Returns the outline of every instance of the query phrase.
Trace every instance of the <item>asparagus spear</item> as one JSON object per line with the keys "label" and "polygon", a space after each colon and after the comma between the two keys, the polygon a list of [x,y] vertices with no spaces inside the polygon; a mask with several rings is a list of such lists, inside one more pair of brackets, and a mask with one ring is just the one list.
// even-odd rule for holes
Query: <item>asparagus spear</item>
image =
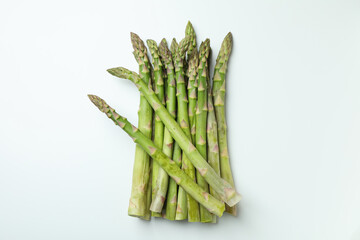
{"label": "asparagus spear", "polygon": [[[161,217],[161,213],[166,196],[168,180],[168,176],[164,170],[160,168],[157,162],[153,162],[152,171],[152,202],[150,208],[152,212],[152,216]],[[155,92],[160,101],[165,105],[164,90],[163,71],[162,64],[159,58],[159,54],[157,44],[154,40],[148,40],[146,41],[152,56],[152,60],[154,71]],[[164,135],[164,126],[162,122],[159,117],[155,114],[154,135],[154,142],[157,147],[161,149],[163,147]],[[169,155],[165,151],[169,149],[167,147],[164,152],[168,157]],[[172,151],[172,149],[169,150]]]}
{"label": "asparagus spear", "polygon": [[94,95],[88,95],[91,101],[98,107],[100,111],[104,112],[114,123],[122,128],[134,141],[136,143],[142,147],[164,170],[196,200],[207,208],[216,215],[221,216],[225,208],[224,203],[223,203],[204,191],[185,173],[177,166],[175,162],[165,155],[153,142],[134,126],[127,121],[127,119],[121,116],[113,109],[102,99]]}
{"label": "asparagus spear", "polygon": [[[149,207],[150,203],[147,199],[147,193],[150,171],[150,164],[149,157],[141,147],[136,145],[135,158],[133,172],[132,187],[128,213],[131,216],[143,217],[149,213]],[[139,65],[139,70],[142,80],[151,87],[151,79],[150,70],[146,47],[141,39],[135,33],[131,33],[131,40],[134,50],[134,55]],[[151,138],[152,132],[152,108],[146,100],[144,96],[141,95],[140,100],[140,105],[138,113],[138,126],[140,131],[147,137]]]}
{"label": "asparagus spear", "polygon": [[[234,182],[231,170],[229,159],[227,140],[227,130],[225,112],[225,77],[227,69],[228,62],[232,48],[232,34],[229,32],[223,41],[217,58],[216,63],[214,70],[213,83],[213,96],[216,116],[218,129],[219,150],[220,154],[220,163],[221,177],[228,181],[234,188]],[[236,206],[226,206],[226,212],[227,212],[235,216],[236,214]]]}
{"label": "asparagus spear", "polygon": [[[209,75],[207,79],[208,81],[208,105],[207,128],[207,144],[208,148],[207,152],[208,162],[210,166],[214,169],[216,173],[220,176],[220,162],[219,158],[218,135],[216,118],[214,110],[212,95],[212,91],[210,82],[209,77]],[[210,185],[210,192],[215,198],[220,199],[218,195]],[[212,222],[216,224],[216,217],[214,214]]]}
{"label": "asparagus spear", "polygon": [[[166,103],[166,108],[171,115],[175,120],[176,114],[176,94],[175,75],[172,57],[170,50],[168,48],[167,43],[164,38],[159,45],[159,51],[161,59],[164,64],[168,76],[167,80]],[[166,208],[166,218],[170,220],[175,220],[176,213],[177,195],[177,184],[171,177],[168,186]],[[168,129],[165,127],[163,150],[164,153],[170,158],[174,152],[173,159],[180,168],[181,164],[181,150],[177,143],[173,148],[174,142]],[[187,217],[187,211],[183,215],[183,211],[179,211],[179,218],[182,219]],[[185,210],[187,210],[186,202],[185,200]],[[184,199],[186,200],[186,194]]]}
{"label": "asparagus spear", "polygon": [[219,195],[222,201],[226,202],[229,206],[233,206],[241,200],[241,195],[235,191],[235,189],[226,181],[218,176],[214,170],[201,155],[191,142],[180,126],[172,117],[156,96],[153,90],[147,86],[145,82],[141,80],[140,76],[136,73],[121,67],[108,69],[109,73],[120,78],[128,79],[133,82],[146,98],[171,134],[174,139],[179,145],[191,162],[202,175],[209,184]]}
{"label": "asparagus spear", "polygon": [[[207,140],[206,135],[207,113],[207,83],[208,65],[207,63],[209,55],[210,49],[210,41],[211,40],[207,39],[201,43],[199,50],[199,62],[197,78],[198,80],[198,93],[197,97],[196,122],[196,147],[204,159],[207,159],[207,146],[206,144]],[[205,191],[209,192],[208,184],[207,183],[199,171],[196,171],[196,177],[198,185]],[[200,211],[201,222],[212,222],[212,217],[211,213],[201,206]]]}
{"label": "asparagus spear", "polygon": [[194,49],[189,57],[188,67],[187,71],[188,81],[188,87],[187,85],[188,90],[189,106],[188,112],[190,125],[192,142],[195,144],[195,135],[196,131],[195,124],[195,116],[197,96],[196,90],[197,86],[196,76],[197,76],[199,60],[197,49]]}
{"label": "asparagus spear", "polygon": [[[182,130],[183,130],[189,141],[191,141],[191,135],[189,126],[188,107],[188,103],[186,87],[184,70],[183,69],[185,54],[189,44],[189,38],[187,37],[181,40],[176,50],[174,58],[174,62],[176,77],[177,94],[178,112],[178,121]],[[199,206],[197,202],[189,195],[187,195],[188,222],[196,222],[200,221]],[[195,169],[193,165],[186,155],[187,154],[182,154],[182,167],[187,174],[195,181]]]}
{"label": "asparagus spear", "polygon": [[[188,209],[187,196],[185,190],[180,187],[178,188],[177,203],[175,220],[182,220],[187,219],[188,215]],[[173,39],[170,46],[172,58],[173,63],[175,64],[176,60],[175,58],[177,49],[178,49],[179,45],[174,37]],[[174,149],[174,158],[177,159],[181,159],[181,163],[183,167],[184,165],[182,161],[183,161],[181,148],[177,142],[175,142]],[[180,119],[178,115],[176,118],[179,124],[180,124]],[[178,100],[177,99],[177,104],[179,104]],[[176,96],[178,95],[176,92]]]}
{"label": "asparagus spear", "polygon": [[[183,61],[183,71],[187,73],[189,73],[190,65],[191,58],[196,58],[198,57],[197,53],[196,44],[196,37],[195,32],[192,25],[190,21],[189,20],[185,30],[185,35],[189,40],[189,44],[187,50],[187,59]],[[196,101],[196,88],[193,88],[195,95],[195,99],[189,99],[194,96],[190,96],[190,91],[188,87],[188,98],[189,104],[188,109],[189,123],[191,137],[190,139],[193,143],[194,145],[195,141],[195,121],[194,117]],[[193,215],[189,219],[189,221],[199,221],[199,219],[197,207],[195,207],[189,215]],[[191,66],[192,67],[193,67],[192,74],[196,76],[196,67],[195,67]],[[184,79],[185,83],[189,81],[189,79],[185,79],[185,76]],[[189,74],[186,74],[186,77],[189,78]],[[194,57],[191,56],[194,55]],[[192,60],[195,61],[197,60]]]}

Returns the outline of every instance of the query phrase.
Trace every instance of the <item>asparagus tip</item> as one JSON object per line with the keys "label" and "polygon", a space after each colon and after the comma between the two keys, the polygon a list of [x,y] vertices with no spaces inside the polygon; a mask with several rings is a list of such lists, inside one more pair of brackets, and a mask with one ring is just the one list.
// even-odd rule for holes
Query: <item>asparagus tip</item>
{"label": "asparagus tip", "polygon": [[161,41],[161,44],[163,44],[167,45],[167,41],[164,37]]}
{"label": "asparagus tip", "polygon": [[158,51],[158,46],[156,41],[151,39],[147,39],[146,41],[149,49],[150,49],[151,54],[153,55],[155,51]]}
{"label": "asparagus tip", "polygon": [[121,78],[124,78],[123,74],[120,68],[110,68],[112,69],[107,69],[107,72],[114,76]]}
{"label": "asparagus tip", "polygon": [[192,24],[190,21],[191,20],[189,20],[186,26],[185,33],[190,34],[193,32],[194,32]]}
{"label": "asparagus tip", "polygon": [[118,72],[118,68],[109,68],[111,69],[106,69],[108,70],[106,71],[112,75],[117,76],[116,73]]}
{"label": "asparagus tip", "polygon": [[106,104],[104,100],[97,96],[96,95],[88,94],[88,96],[91,101],[95,106],[99,108],[100,111],[104,111],[104,107]]}
{"label": "asparagus tip", "polygon": [[117,77],[131,80],[131,76],[132,72],[122,67],[115,67],[117,68],[113,68],[107,69],[107,73],[108,72],[112,75]]}
{"label": "asparagus tip", "polygon": [[169,64],[172,60],[172,55],[169,48],[168,49],[168,45],[167,42],[165,38],[164,37],[161,41],[161,43],[159,45],[159,53],[163,61],[167,64]]}
{"label": "asparagus tip", "polygon": [[175,54],[177,50],[178,46],[178,42],[177,44],[176,38],[173,38],[171,43],[170,45],[170,49],[173,56],[175,56]]}
{"label": "asparagus tip", "polygon": [[233,41],[232,34],[230,31],[225,37],[222,44],[221,49],[222,49],[224,50],[222,51],[227,50],[228,53],[230,53],[232,48]]}
{"label": "asparagus tip", "polygon": [[138,38],[140,37],[135,33],[133,32],[130,32],[131,41],[132,40]]}
{"label": "asparagus tip", "polygon": [[131,38],[131,42],[134,50],[136,52],[141,52],[142,54],[146,54],[146,48],[143,41],[141,39],[136,33],[131,32],[130,34]]}
{"label": "asparagus tip", "polygon": [[146,41],[149,47],[149,44],[151,46],[156,45],[156,42],[155,41],[151,39],[147,39]]}

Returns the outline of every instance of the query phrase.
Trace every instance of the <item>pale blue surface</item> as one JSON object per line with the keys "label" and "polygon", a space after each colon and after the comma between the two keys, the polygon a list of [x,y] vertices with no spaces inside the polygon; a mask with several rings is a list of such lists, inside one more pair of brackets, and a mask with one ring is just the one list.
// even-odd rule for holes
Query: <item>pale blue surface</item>
{"label": "pale blue surface", "polygon": [[[0,102],[1,106],[0,131],[0,240],[44,240],[139,239],[175,239],[314,240],[360,240],[360,27],[360,1],[260,1],[179,1],[172,3],[165,1],[96,1],[34,1],[8,1],[0,3]],[[129,31],[137,32],[143,39],[152,38],[159,42],[164,35],[170,41],[174,35],[178,40],[184,36],[185,25],[190,18],[200,40],[210,37],[213,50],[213,65],[223,37],[232,30],[234,43],[228,74],[228,105],[229,149],[237,190],[243,194],[238,218],[226,216],[216,225],[178,223],[159,220],[148,223],[127,216],[127,210],[135,145],[127,136],[93,106],[87,98],[86,93],[98,94],[135,124],[139,95],[132,83],[112,77],[105,70],[110,67],[123,66],[137,71],[137,64],[133,58]]]}

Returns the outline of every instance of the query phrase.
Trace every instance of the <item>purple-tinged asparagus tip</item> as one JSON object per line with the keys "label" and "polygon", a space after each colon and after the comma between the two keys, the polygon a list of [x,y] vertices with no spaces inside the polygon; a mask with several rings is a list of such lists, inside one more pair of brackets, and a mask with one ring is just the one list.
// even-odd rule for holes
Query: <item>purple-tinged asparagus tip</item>
{"label": "purple-tinged asparagus tip", "polygon": [[96,95],[88,94],[88,96],[91,101],[95,106],[99,108],[99,110],[103,112],[104,110],[104,106],[105,108],[106,102],[104,100],[97,96]]}

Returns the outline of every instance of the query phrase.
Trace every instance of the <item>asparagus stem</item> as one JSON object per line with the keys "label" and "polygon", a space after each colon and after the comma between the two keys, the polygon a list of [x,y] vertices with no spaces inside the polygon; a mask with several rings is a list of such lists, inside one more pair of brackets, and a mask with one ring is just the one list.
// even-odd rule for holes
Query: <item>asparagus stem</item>
{"label": "asparagus stem", "polygon": [[[176,215],[175,219],[178,220],[182,220],[187,219],[188,213],[186,192],[180,187],[178,189],[178,197],[177,202]],[[173,38],[170,48],[173,59],[173,63],[175,63],[175,56],[177,48],[178,48],[178,44],[175,38]],[[180,155],[182,161],[182,153],[181,149],[175,141],[175,145],[174,154],[176,156]],[[175,119],[179,120],[178,115]],[[181,161],[182,165],[184,164]]]}
{"label": "asparagus stem", "polygon": [[[188,215],[188,210],[187,195],[185,191],[180,187],[179,186],[178,191],[176,213],[175,220],[182,220],[187,219]],[[176,62],[175,55],[176,57],[176,52],[179,46],[179,45],[174,37],[170,45],[171,53],[173,63],[175,64]],[[177,142],[175,142],[174,155],[174,157],[178,157],[180,155],[181,160],[181,164],[182,168],[184,166],[181,148],[179,147]],[[176,119],[180,125],[180,120],[179,116],[176,116]],[[179,101],[177,99],[177,105],[179,105]],[[176,79],[176,74],[174,69],[175,77]],[[178,95],[176,92],[176,96]]]}
{"label": "asparagus stem", "polygon": [[[199,62],[197,80],[198,78],[198,93],[197,97],[196,120],[196,147],[204,159],[207,159],[207,146],[206,144],[207,140],[206,135],[207,113],[207,88],[208,60],[210,49],[210,40],[206,39],[205,41],[201,43],[199,50]],[[210,212],[205,208],[201,206],[200,209],[200,214],[201,222],[212,222],[212,216]],[[207,183],[199,171],[196,171],[196,177],[198,185],[205,191],[209,192],[208,184]]]}
{"label": "asparagus stem", "polygon": [[[164,64],[167,73],[168,79],[167,77],[166,106],[168,111],[175,120],[176,116],[176,94],[175,75],[171,51],[168,48],[167,43],[164,38],[159,45],[159,51],[161,59]],[[176,211],[178,193],[177,195],[178,188],[176,183],[171,177],[168,186],[167,198],[166,207],[166,213],[165,217],[170,220],[175,220],[176,214],[180,220],[186,219],[187,215],[186,194],[185,195],[183,208],[180,206],[178,214]],[[163,151],[167,156],[172,157],[176,164],[180,167],[181,165],[181,149],[176,142],[174,147],[174,141],[168,129],[165,128]]]}
{"label": "asparagus stem", "polygon": [[[218,146],[217,129],[216,118],[213,105],[212,92],[212,87],[210,81],[210,67],[211,47],[210,50],[208,61],[208,66],[207,71],[208,69],[207,80],[207,85],[208,93],[207,102],[208,106],[207,127],[207,147],[208,145],[207,152],[208,162],[210,166],[214,168],[214,169],[219,176],[221,176],[220,172],[219,153]],[[217,193],[215,192],[211,186],[209,186],[210,192],[214,197],[220,200],[221,199]],[[212,223],[216,223],[217,221],[217,216],[213,214],[212,215]],[[212,127],[214,123],[215,123],[214,127]],[[211,147],[213,149],[208,149]],[[214,155],[215,152],[215,157]]]}
{"label": "asparagus stem", "polygon": [[[174,58],[174,63],[176,76],[177,96],[178,110],[178,114],[177,118],[181,128],[184,132],[190,142],[191,140],[191,135],[189,125],[188,106],[188,102],[184,70],[183,70],[185,54],[189,44],[189,38],[187,37],[180,42],[176,50]],[[187,195],[188,222],[196,222],[200,221],[199,206],[197,202],[189,195]],[[195,181],[195,169],[193,165],[184,152],[183,151],[182,158],[182,167],[187,174]]]}
{"label": "asparagus stem", "polygon": [[[208,149],[207,153],[208,161],[209,165],[214,169],[216,173],[220,176],[220,161],[219,157],[218,136],[217,125],[216,118],[214,110],[212,95],[212,92],[209,79],[208,77],[208,106],[207,127],[207,141]],[[211,186],[210,187],[210,194],[214,196],[216,198],[220,200],[221,199]],[[215,223],[216,221],[216,217],[217,216],[213,215],[213,221],[211,222]]]}
{"label": "asparagus stem", "polygon": [[166,127],[170,132],[172,136],[179,145],[189,159],[209,184],[219,195],[222,201],[226,202],[229,206],[233,206],[241,200],[241,195],[235,191],[235,189],[226,181],[218,176],[214,170],[201,155],[191,142],[180,126],[172,117],[156,96],[153,90],[142,80],[138,74],[121,67],[108,69],[109,73],[120,78],[131,80],[138,88],[141,91],[162,121]]}
{"label": "asparagus stem", "polygon": [[[232,48],[232,34],[228,33],[222,43],[222,45],[217,58],[216,63],[214,70],[213,83],[213,96],[218,129],[219,150],[220,154],[220,164],[221,176],[234,187],[234,182],[231,170],[228,151],[227,136],[227,131],[225,111],[225,83],[226,85],[225,77],[228,63],[230,55]],[[232,206],[228,204],[229,206],[226,207],[226,212],[227,212],[235,216],[236,214],[236,206]]]}
{"label": "asparagus stem", "polygon": [[[189,94],[188,92],[189,100],[189,107],[188,111],[190,128],[191,138],[193,144],[195,144],[195,120],[194,116],[196,104],[196,88],[193,79],[195,79],[196,78],[196,72],[198,60],[197,50],[193,51],[193,53],[194,57],[191,57],[190,64],[188,67],[188,69],[192,68],[191,74],[194,75],[191,80],[189,77],[189,81],[193,81],[193,85],[191,90],[188,87]],[[179,189],[179,195],[180,197],[183,191],[181,190],[183,189]],[[195,219],[199,221],[199,218]],[[192,93],[191,95],[190,90]],[[178,150],[181,151],[181,149]]]}
{"label": "asparagus stem", "polygon": [[[132,183],[132,187],[128,213],[131,216],[143,217],[149,213],[149,208],[147,207],[151,204],[147,201],[147,193],[150,171],[150,164],[149,157],[141,147],[137,145],[136,147]],[[131,33],[131,40],[134,50],[134,55],[139,65],[139,70],[143,82],[151,87],[151,79],[150,70],[146,47],[138,35]],[[152,109],[151,107],[143,95],[140,95],[140,105],[138,113],[138,126],[140,131],[147,137],[151,138],[152,132]]]}
{"label": "asparagus stem", "polygon": [[189,107],[188,112],[190,125],[192,142],[195,144],[195,137],[196,133],[195,122],[195,113],[196,109],[197,93],[196,94],[197,88],[197,83],[196,78],[198,70],[199,60],[197,49],[194,49],[189,57],[187,76],[188,76],[188,84],[187,88],[188,88]]}
{"label": "asparagus stem", "polygon": [[[153,170],[152,181],[152,203],[150,207],[150,211],[156,212],[152,215],[159,216],[157,213],[161,213],[165,200],[167,190],[168,180],[168,176],[164,170],[160,168],[157,162],[154,162],[152,172]],[[150,52],[152,56],[152,61],[154,69],[154,73],[155,91],[156,95],[161,102],[165,104],[164,92],[164,88],[163,73],[162,64],[159,58],[159,53],[158,49],[157,44],[154,40],[147,40],[147,44],[149,48]],[[162,122],[159,117],[155,114],[154,139],[154,143],[159,149],[163,148],[164,136],[164,126]],[[172,149],[167,147],[163,151],[167,156],[171,157]]]}
{"label": "asparagus stem", "polygon": [[145,215],[142,217],[140,217],[141,219],[146,220],[150,220],[151,218],[151,216],[158,217],[157,215],[153,215],[151,211],[149,211],[151,202],[151,196],[152,196],[151,192],[152,184],[151,186],[152,178],[152,170],[153,160],[152,162],[150,158],[150,164],[149,168],[150,170],[149,177],[149,181],[147,185],[146,198],[146,210],[147,208]]}
{"label": "asparagus stem", "polygon": [[153,142],[134,126],[127,121],[127,119],[121,116],[113,109],[102,99],[94,95],[88,95],[91,101],[98,107],[100,111],[104,112],[115,124],[119,126],[133,139],[135,143],[139,144],[161,167],[181,186],[185,189],[189,195],[193,196],[198,202],[206,207],[210,211],[219,216],[221,216],[225,208],[224,203],[218,200],[209,194],[205,192],[184,172],[177,166],[177,164],[164,154]]}

